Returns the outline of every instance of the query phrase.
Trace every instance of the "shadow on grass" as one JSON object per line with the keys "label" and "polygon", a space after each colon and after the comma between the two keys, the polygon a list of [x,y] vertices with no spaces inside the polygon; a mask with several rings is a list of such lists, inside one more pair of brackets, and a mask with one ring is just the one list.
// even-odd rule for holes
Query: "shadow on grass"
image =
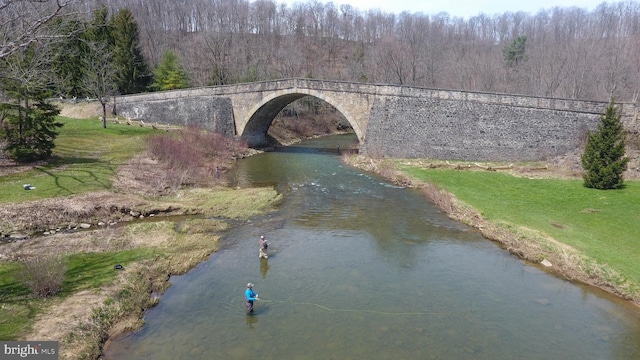
{"label": "shadow on grass", "polygon": [[[75,193],[70,188],[64,185],[62,179],[72,179],[75,188],[77,184],[93,184],[105,190],[110,188],[110,183],[107,179],[111,178],[115,175],[117,166],[109,161],[102,161],[98,159],[76,157],[64,158],[58,158],[46,165],[36,167],[35,171],[54,179],[55,187],[60,189],[59,193],[71,194]],[[103,176],[99,176],[96,172],[97,169],[108,175]],[[86,174],[86,176],[74,176],[73,173],[82,174]],[[69,171],[65,171],[64,166],[69,166]],[[81,165],[89,165],[85,168]]]}
{"label": "shadow on grass", "polygon": [[0,302],[8,304],[22,301],[30,296],[31,292],[29,288],[16,279],[16,277],[20,269],[18,265],[7,267],[4,266],[0,267],[0,289]]}

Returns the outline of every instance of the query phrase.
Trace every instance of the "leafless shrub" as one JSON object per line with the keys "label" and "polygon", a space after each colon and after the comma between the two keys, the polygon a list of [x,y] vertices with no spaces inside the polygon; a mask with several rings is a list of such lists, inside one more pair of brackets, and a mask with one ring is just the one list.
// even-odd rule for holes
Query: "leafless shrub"
{"label": "leafless shrub", "polygon": [[216,180],[216,169],[225,169],[232,163],[234,159],[242,155],[248,150],[245,143],[237,139],[226,137],[219,133],[215,133],[196,127],[188,127],[180,131],[151,137],[148,142],[148,151],[154,158],[158,159],[167,172],[162,182],[165,187],[174,188],[184,185],[206,184]]}
{"label": "leafless shrub", "polygon": [[37,255],[30,257],[19,259],[22,267],[17,276],[18,280],[30,288],[34,297],[46,297],[56,295],[60,290],[65,277],[66,267],[63,257],[59,254],[50,254],[46,255]]}
{"label": "leafless shrub", "polygon": [[421,185],[421,190],[428,200],[435,204],[439,208],[444,211],[451,214],[454,208],[454,203],[451,195],[445,191],[441,190],[435,185],[428,183]]}
{"label": "leafless shrub", "polygon": [[378,168],[377,173],[385,178],[393,180],[394,182],[397,180],[397,176],[395,170],[394,164],[392,162],[388,161],[382,161],[378,162]]}

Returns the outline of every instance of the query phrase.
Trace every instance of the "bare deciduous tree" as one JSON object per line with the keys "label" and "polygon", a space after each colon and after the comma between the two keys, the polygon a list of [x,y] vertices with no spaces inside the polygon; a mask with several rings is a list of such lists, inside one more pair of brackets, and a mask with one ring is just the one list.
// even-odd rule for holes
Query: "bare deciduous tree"
{"label": "bare deciduous tree", "polygon": [[32,44],[37,42],[41,43],[64,36],[60,31],[54,20],[63,16],[69,16],[67,9],[70,5],[80,0],[5,0],[0,3],[0,59],[8,57],[21,49],[26,48]]}
{"label": "bare deciduous tree", "polygon": [[106,120],[107,116],[106,106],[117,90],[117,86],[116,81],[117,73],[112,61],[113,55],[107,44],[103,43],[91,42],[88,45],[89,50],[84,58],[85,76],[83,79],[83,87],[86,92],[97,99],[100,103],[102,107],[102,125],[104,129],[108,126]]}

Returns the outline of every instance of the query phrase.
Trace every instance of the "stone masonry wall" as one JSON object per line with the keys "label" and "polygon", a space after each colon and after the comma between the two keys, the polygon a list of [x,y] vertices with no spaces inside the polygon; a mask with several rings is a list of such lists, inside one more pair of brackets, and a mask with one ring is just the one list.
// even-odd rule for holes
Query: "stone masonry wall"
{"label": "stone masonry wall", "polygon": [[229,136],[235,136],[235,131],[232,103],[230,99],[226,97],[198,96],[160,99],[149,99],[141,96],[117,103],[117,112],[119,116],[154,123],[182,126],[197,126]]}
{"label": "stone masonry wall", "polygon": [[503,105],[496,103],[482,103],[477,101],[403,97],[379,97],[373,107],[371,118],[367,131],[365,144],[361,147],[361,151],[370,156],[383,156],[399,158],[422,158],[487,161],[496,160],[506,161],[527,160],[539,160],[549,156],[563,154],[580,146],[587,129],[594,129],[599,121],[599,115],[593,114]]}

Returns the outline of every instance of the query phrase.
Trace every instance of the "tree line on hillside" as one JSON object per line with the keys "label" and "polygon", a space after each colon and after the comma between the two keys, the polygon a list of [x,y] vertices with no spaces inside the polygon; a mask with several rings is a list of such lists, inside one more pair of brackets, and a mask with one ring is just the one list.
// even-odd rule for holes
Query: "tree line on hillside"
{"label": "tree line on hillside", "polygon": [[[60,12],[71,13],[81,22],[91,21],[96,11],[104,7],[109,17],[114,17],[125,9],[130,12],[130,24],[135,23],[138,39],[136,45],[148,69],[144,75],[152,76],[163,61],[170,63],[172,81],[164,79],[166,86],[204,86],[295,77],[302,77],[361,82],[383,83],[474,91],[499,92],[562,98],[607,101],[612,99],[637,102],[640,88],[640,3],[634,1],[604,2],[591,12],[579,7],[542,9],[538,13],[510,12],[499,14],[480,14],[467,19],[451,16],[447,13],[429,14],[404,12],[394,13],[377,9],[361,10],[347,4],[309,0],[291,6],[271,0],[183,0],[178,2],[159,0],[57,0],[37,2],[38,6],[68,4]],[[5,49],[7,29],[14,23],[7,20],[9,11],[1,8],[0,15]],[[82,96],[72,83],[65,83],[58,90],[64,96]],[[36,1],[3,1],[7,4],[32,3]],[[26,18],[27,14],[17,12],[12,19]],[[145,91],[161,89],[146,86]]]}
{"label": "tree line on hillside", "polygon": [[[280,78],[305,77],[362,82],[384,83],[475,91],[517,93],[538,96],[607,101],[612,97],[622,101],[637,101],[640,87],[640,3],[634,1],[604,2],[591,12],[577,7],[543,9],[537,13],[511,12],[500,14],[479,14],[468,19],[451,16],[446,13],[430,14],[402,12],[394,13],[377,9],[363,10],[338,2],[302,1],[291,6],[272,0],[186,0],[175,2],[160,0],[88,0],[82,5],[93,9],[98,4],[106,4],[112,13],[127,6],[140,26],[140,44],[143,53],[153,67],[157,66],[167,48],[175,52],[188,73],[190,83],[195,86],[224,84]],[[504,50],[517,42],[522,53],[518,61],[506,57]]]}

